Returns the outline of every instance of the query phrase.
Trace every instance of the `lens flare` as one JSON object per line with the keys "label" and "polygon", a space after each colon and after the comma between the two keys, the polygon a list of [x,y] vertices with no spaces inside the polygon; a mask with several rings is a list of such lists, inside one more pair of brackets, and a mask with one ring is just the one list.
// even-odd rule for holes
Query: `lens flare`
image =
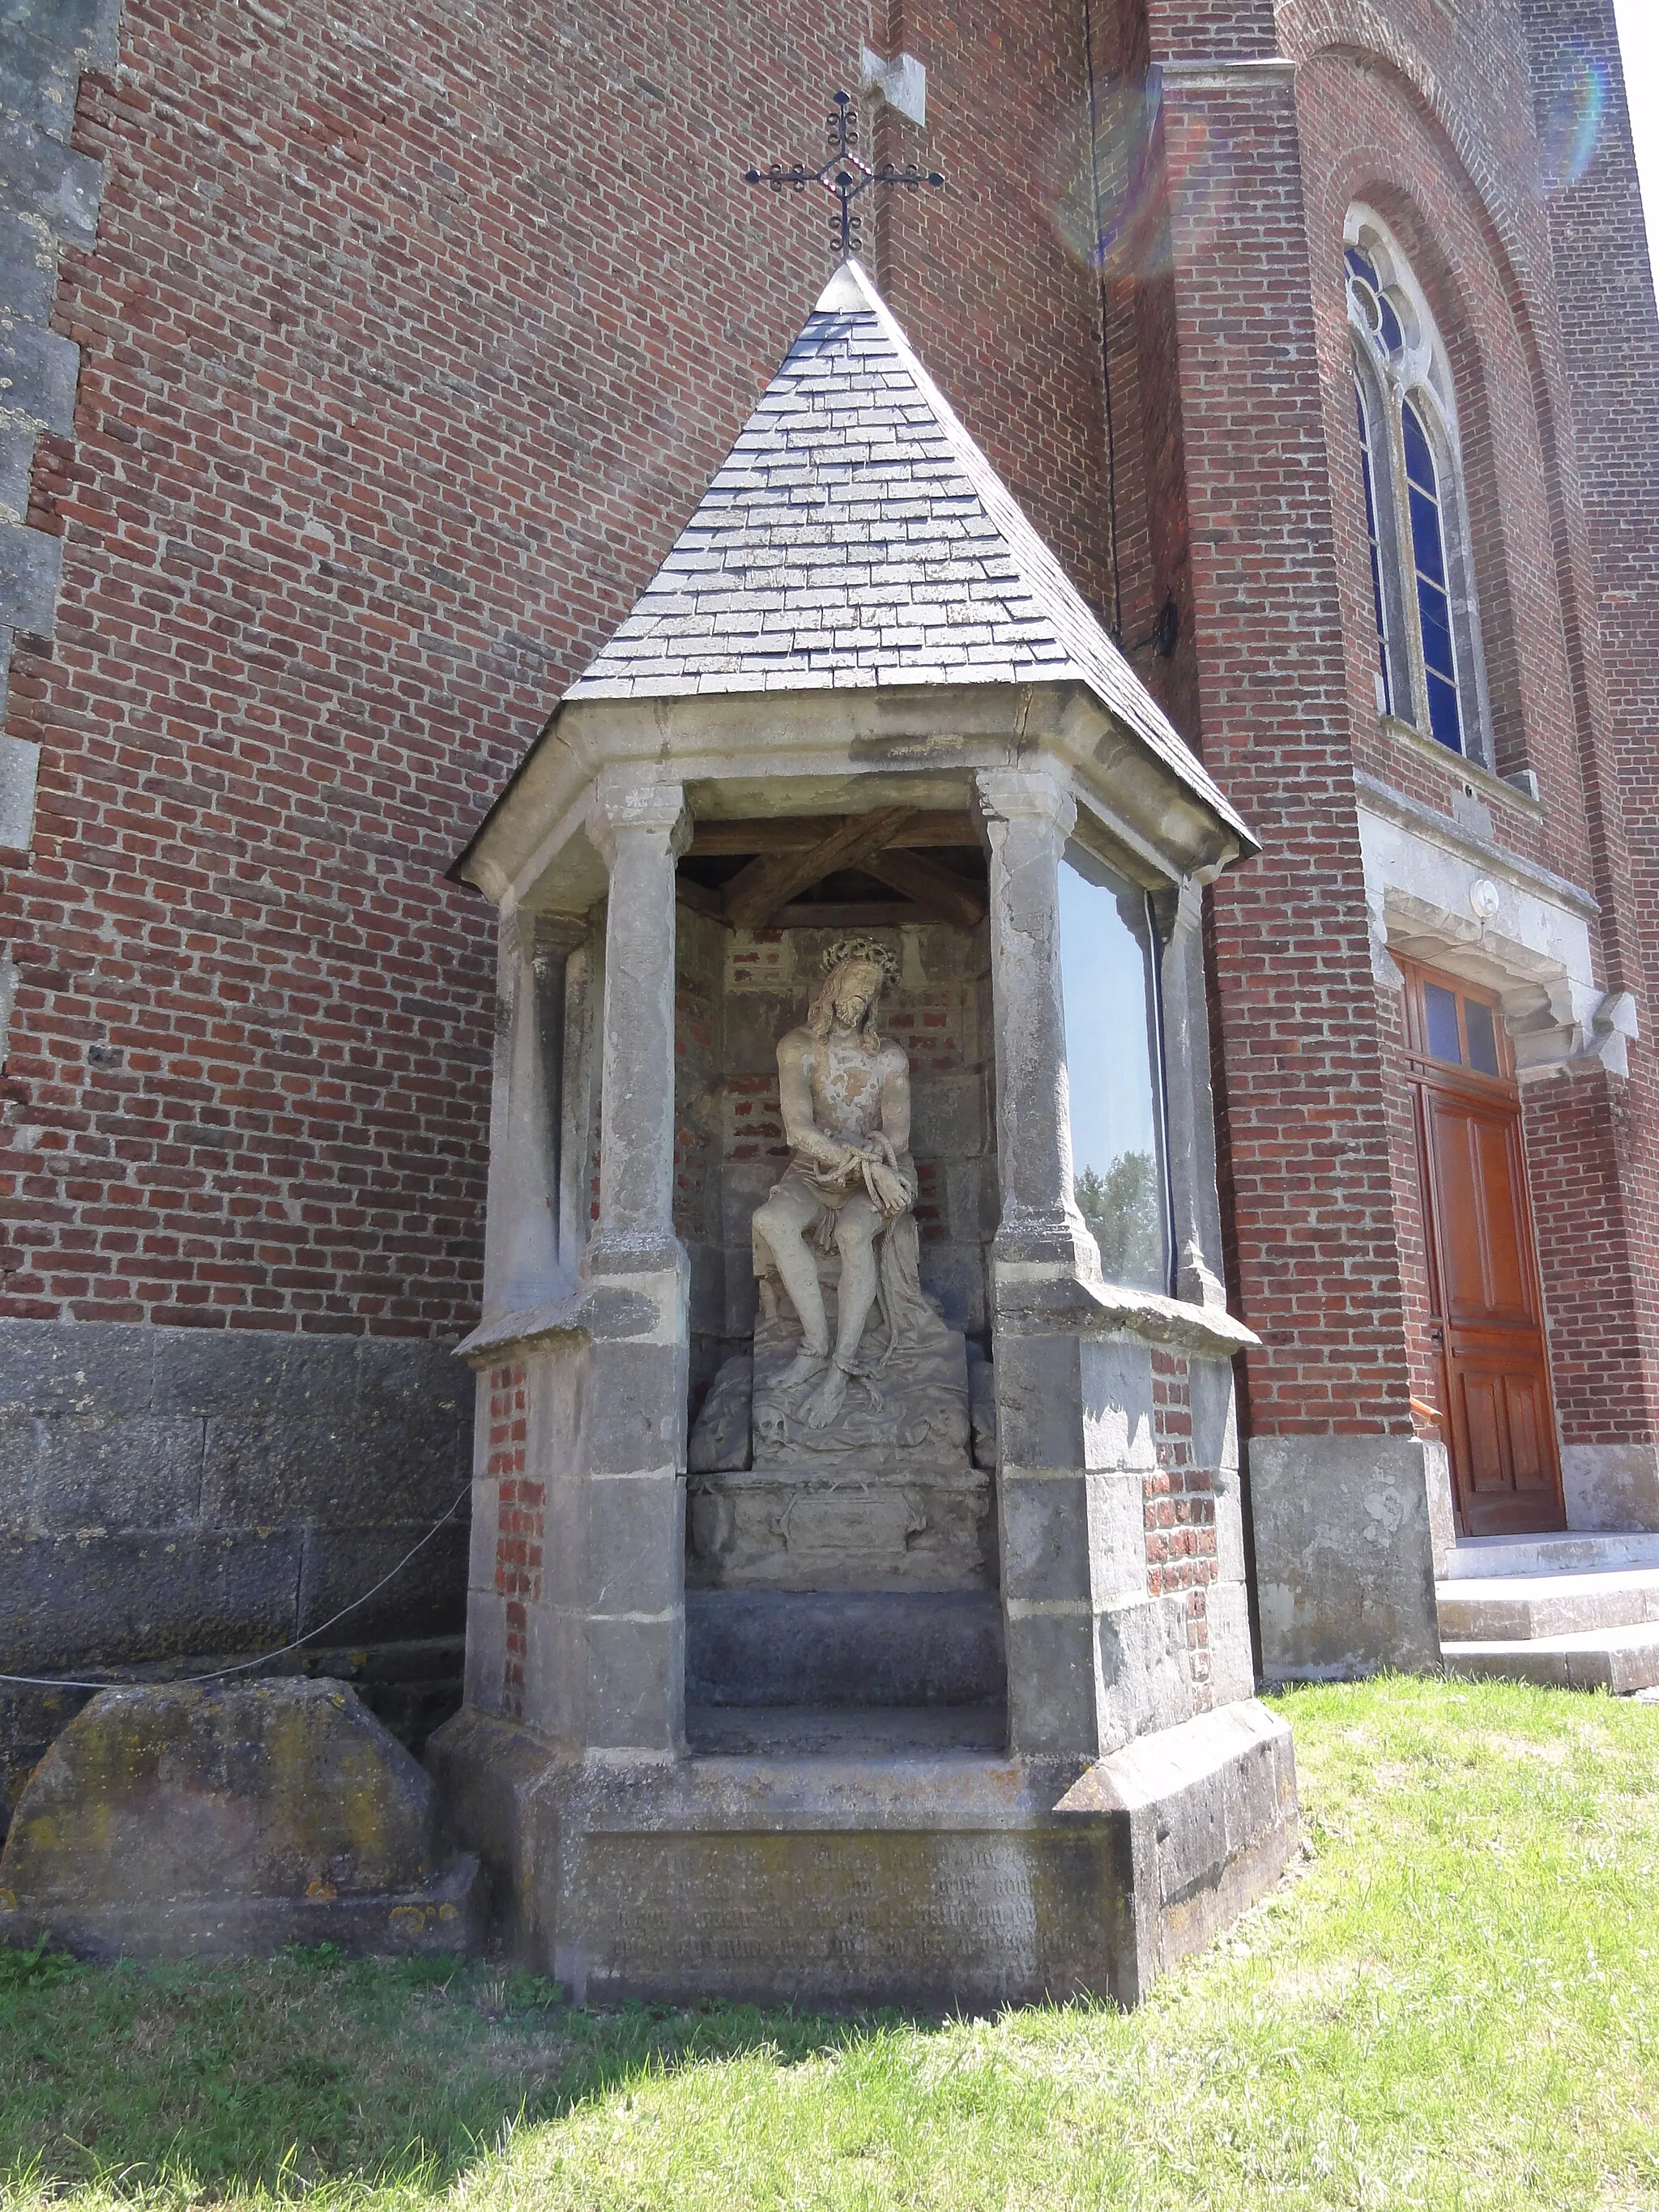
{"label": "lens flare", "polygon": [[1554,193],[1580,182],[1592,163],[1599,144],[1607,103],[1608,81],[1606,66],[1599,58],[1577,54],[1569,63],[1560,88],[1552,103],[1541,130],[1540,163],[1546,190]]}
{"label": "lens flare", "polygon": [[1171,222],[1179,227],[1184,255],[1201,255],[1214,239],[1226,172],[1225,149],[1211,125],[1200,115],[1165,112],[1155,82],[1146,84],[1114,83],[1080,118],[1082,149],[1056,197],[1053,213],[1057,233],[1072,257],[1110,279],[1161,276],[1171,267]]}

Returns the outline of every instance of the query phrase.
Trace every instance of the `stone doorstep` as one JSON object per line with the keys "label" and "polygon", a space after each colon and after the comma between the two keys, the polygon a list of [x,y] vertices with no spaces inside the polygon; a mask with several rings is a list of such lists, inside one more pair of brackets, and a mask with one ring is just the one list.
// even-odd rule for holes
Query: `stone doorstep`
{"label": "stone doorstep", "polygon": [[186,1956],[269,1956],[288,1945],[311,1947],[333,1942],[354,1956],[459,1956],[482,1953],[488,1934],[488,1888],[477,1855],[463,1852],[419,1891],[331,1898],[224,1897],[177,1898],[124,1907],[105,1904],[83,1913],[67,1903],[46,1903],[0,1911],[0,1948],[32,1946],[44,1936],[81,1958],[106,1962],[123,1957],[175,1959]]}
{"label": "stone doorstep", "polygon": [[1443,1643],[1443,1660],[1449,1674],[1465,1676],[1522,1680],[1543,1685],[1582,1689],[1603,1688],[1622,1696],[1659,1686],[1659,1625],[1645,1623],[1574,1633],[1524,1638]]}
{"label": "stone doorstep", "polygon": [[1443,1638],[1462,1643],[1556,1638],[1659,1622],[1659,1566],[1497,1577],[1485,1577],[1438,1582],[1436,1602]]}
{"label": "stone doorstep", "polygon": [[1459,1539],[1445,1563],[1443,1579],[1447,1581],[1599,1572],[1659,1567],[1659,1532],[1568,1532],[1532,1536]]}

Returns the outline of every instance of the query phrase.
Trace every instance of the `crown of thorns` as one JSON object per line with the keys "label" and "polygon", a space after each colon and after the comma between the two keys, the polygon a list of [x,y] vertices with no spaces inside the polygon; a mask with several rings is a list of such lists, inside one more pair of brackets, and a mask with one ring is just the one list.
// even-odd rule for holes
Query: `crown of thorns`
{"label": "crown of thorns", "polygon": [[858,962],[876,966],[881,970],[885,986],[890,988],[897,987],[900,973],[898,962],[890,950],[872,939],[856,937],[836,940],[822,954],[821,970],[827,976],[844,963]]}

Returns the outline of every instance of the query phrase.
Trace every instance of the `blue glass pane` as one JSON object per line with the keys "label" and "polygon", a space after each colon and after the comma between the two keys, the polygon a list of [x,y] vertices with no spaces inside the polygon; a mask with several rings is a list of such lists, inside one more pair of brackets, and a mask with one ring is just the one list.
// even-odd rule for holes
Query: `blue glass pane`
{"label": "blue glass pane", "polygon": [[1464,1005],[1469,1066],[1477,1072],[1496,1077],[1499,1072],[1498,1048],[1492,1011],[1484,1003],[1471,998],[1465,1000]]}
{"label": "blue glass pane", "polygon": [[1351,246],[1346,250],[1345,257],[1346,264],[1349,271],[1360,278],[1374,290],[1380,293],[1382,288],[1376,270],[1368,257],[1358,246]]}
{"label": "blue glass pane", "polygon": [[1437,674],[1455,686],[1456,677],[1449,610],[1444,595],[1420,581],[1419,598],[1425,666],[1430,673]]}
{"label": "blue glass pane", "polygon": [[1379,295],[1379,306],[1382,334],[1385,343],[1390,350],[1401,350],[1404,344],[1403,333],[1396,314],[1386,296]]}
{"label": "blue glass pane", "polygon": [[1440,516],[1437,503],[1413,488],[1409,494],[1409,500],[1416,568],[1436,585],[1443,587],[1446,581]]}
{"label": "blue glass pane", "polygon": [[1427,681],[1431,735],[1453,752],[1462,753],[1461,717],[1455,688],[1441,677],[1431,672]]}
{"label": "blue glass pane", "polygon": [[1457,1013],[1457,1000],[1454,993],[1433,983],[1424,984],[1424,1000],[1427,1033],[1427,1049],[1433,1057],[1455,1064],[1462,1064]]}
{"label": "blue glass pane", "polygon": [[1425,430],[1414,408],[1408,402],[1402,412],[1402,427],[1408,477],[1413,485],[1437,499],[1437,480],[1431,447]]}

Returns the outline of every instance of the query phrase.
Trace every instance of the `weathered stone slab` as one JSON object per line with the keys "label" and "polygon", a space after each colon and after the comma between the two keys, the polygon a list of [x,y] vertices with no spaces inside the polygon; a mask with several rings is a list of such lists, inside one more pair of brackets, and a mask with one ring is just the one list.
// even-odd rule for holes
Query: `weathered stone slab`
{"label": "weathered stone slab", "polygon": [[692,1587],[860,1591],[988,1588],[991,1578],[986,1544],[991,1522],[991,1477],[984,1469],[931,1470],[925,1465],[908,1471],[849,1468],[821,1475],[797,1470],[762,1469],[697,1476],[690,1482],[690,1555],[686,1574]]}
{"label": "weathered stone slab", "polygon": [[960,1753],[895,1757],[697,1757],[678,1764],[535,1763],[519,1729],[467,1711],[434,1738],[431,1756],[466,1834],[514,1900],[517,1948],[590,2002],[643,1997],[680,2002],[706,1997],[832,2006],[902,2003],[976,2009],[1088,1995],[1136,2001],[1159,1972],[1204,1942],[1276,1878],[1296,1841],[1297,1808],[1289,1730],[1253,1702],[1192,1721],[1097,1764]]}
{"label": "weathered stone slab", "polygon": [[462,1950],[480,1938],[483,1893],[476,1860],[441,1853],[433,1786],[419,1765],[343,1686],[289,1680],[228,1687],[150,1686],[101,1692],[55,1741],[21,1796],[0,1863],[0,1942],[33,1942],[44,1934],[83,1955],[173,1957],[196,1952],[260,1951],[287,1942],[337,1942],[363,1951]]}
{"label": "weathered stone slab", "polygon": [[718,1705],[877,1708],[1000,1705],[1006,1692],[1002,1609],[994,1590],[867,1594],[694,1589],[687,1593],[687,1701]]}

